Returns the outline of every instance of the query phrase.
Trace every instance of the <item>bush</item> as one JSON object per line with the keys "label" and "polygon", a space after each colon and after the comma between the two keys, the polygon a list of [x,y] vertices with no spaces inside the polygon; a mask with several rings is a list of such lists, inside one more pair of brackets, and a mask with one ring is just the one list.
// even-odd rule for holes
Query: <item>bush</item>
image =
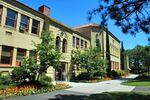
{"label": "bush", "polygon": [[51,85],[52,79],[53,78],[43,75],[40,79],[40,83],[44,85]]}
{"label": "bush", "polygon": [[0,76],[0,85],[8,85],[12,82],[11,81],[10,75],[5,75],[7,76],[1,75]]}
{"label": "bush", "polygon": [[92,72],[88,73],[87,72],[83,72],[80,74],[76,77],[75,76],[75,80],[88,80],[93,78],[93,73]]}
{"label": "bush", "polygon": [[122,77],[120,76],[125,76],[126,74],[126,72],[122,70],[112,70],[111,72],[111,76],[117,78]]}
{"label": "bush", "polygon": [[21,66],[18,68],[14,68],[13,72],[12,70],[12,76],[11,74],[12,81],[18,84],[20,84],[24,82],[30,82],[35,81],[35,78],[37,74],[38,69],[38,65],[36,63],[34,59],[30,58],[24,58],[21,62]]}
{"label": "bush", "polygon": [[143,73],[141,74],[137,77],[134,79],[143,80],[150,80],[150,74],[146,73]]}
{"label": "bush", "polygon": [[94,77],[106,77],[107,76],[107,72],[103,70],[99,70],[101,71],[98,71],[94,73]]}

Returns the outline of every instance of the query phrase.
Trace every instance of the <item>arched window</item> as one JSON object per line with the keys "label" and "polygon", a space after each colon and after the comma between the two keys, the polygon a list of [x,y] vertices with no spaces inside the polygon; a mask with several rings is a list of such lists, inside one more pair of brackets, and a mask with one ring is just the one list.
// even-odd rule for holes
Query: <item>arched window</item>
{"label": "arched window", "polygon": [[68,40],[64,39],[63,40],[62,52],[65,53],[67,52],[67,41]]}
{"label": "arched window", "polygon": [[61,40],[59,36],[57,36],[56,39],[56,48],[59,49],[60,49],[60,44]]}
{"label": "arched window", "polygon": [[96,34],[96,47],[100,47],[100,42],[98,34]]}

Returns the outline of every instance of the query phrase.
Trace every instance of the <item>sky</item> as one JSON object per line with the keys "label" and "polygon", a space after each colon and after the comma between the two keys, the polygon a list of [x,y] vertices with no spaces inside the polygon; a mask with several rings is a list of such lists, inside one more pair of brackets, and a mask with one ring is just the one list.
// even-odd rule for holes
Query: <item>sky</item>
{"label": "sky", "polygon": [[[38,6],[39,7],[42,5],[46,5],[50,7],[51,9],[50,16],[55,19],[71,28],[74,27],[81,25],[92,23],[97,23],[98,25],[100,21],[100,17],[98,16],[93,17],[92,21],[90,23],[87,19],[87,15],[88,16],[87,12],[92,9],[98,7],[99,3],[97,2],[100,0],[17,0],[32,8],[36,10],[38,10]],[[108,28],[110,32],[111,32],[121,41],[123,41],[125,50],[126,49],[131,49],[135,47],[137,45],[148,45],[148,41],[147,38],[150,37],[150,35],[145,35],[147,34],[140,32],[142,33],[137,33],[137,35],[135,36],[128,34],[126,34],[122,33],[121,29],[118,27],[114,25],[113,21],[109,21],[107,28]]]}

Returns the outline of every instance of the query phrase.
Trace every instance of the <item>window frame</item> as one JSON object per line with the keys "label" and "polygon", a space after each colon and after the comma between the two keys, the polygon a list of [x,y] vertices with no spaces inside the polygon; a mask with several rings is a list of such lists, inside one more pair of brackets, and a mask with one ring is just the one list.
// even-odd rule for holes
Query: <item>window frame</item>
{"label": "window frame", "polygon": [[63,53],[67,53],[67,39],[63,39],[62,47],[62,51]]}
{"label": "window frame", "polygon": [[0,5],[0,24],[1,24],[3,12],[3,7],[4,6]]}
{"label": "window frame", "polygon": [[[5,25],[13,28],[16,28],[17,24],[18,12],[15,11],[11,9],[7,8],[7,12],[6,17]],[[15,19],[14,19],[9,16],[8,15],[8,11],[11,11],[15,13],[16,14]],[[14,26],[13,24],[13,26],[9,25],[8,25],[7,21],[9,20],[13,21]]]}
{"label": "window frame", "polygon": [[[19,28],[19,32],[25,33],[23,32],[29,32],[29,27],[30,21],[30,17],[27,16],[23,14],[21,14],[20,24]],[[27,23],[22,22],[22,18],[24,17],[28,18],[28,19]],[[22,24],[26,26],[26,28],[25,26],[23,30],[21,30],[21,26]]]}
{"label": "window frame", "polygon": [[[13,47],[3,45],[2,48],[1,54],[1,58],[0,65],[9,66],[11,66],[13,61],[13,50],[14,52]],[[3,56],[3,53],[6,51],[3,51],[5,47],[5,50],[7,48],[8,50],[8,47],[10,51],[8,52],[10,53],[9,58],[9,63],[2,63],[2,57],[6,57],[7,56]]]}
{"label": "window frame", "polygon": [[[40,21],[39,21],[35,19],[33,19],[32,22],[32,26],[31,33],[37,35],[39,35],[40,29]],[[35,25],[34,25],[34,21],[39,23],[38,24],[37,26]],[[33,28],[36,29],[37,32],[35,33],[33,32]]]}

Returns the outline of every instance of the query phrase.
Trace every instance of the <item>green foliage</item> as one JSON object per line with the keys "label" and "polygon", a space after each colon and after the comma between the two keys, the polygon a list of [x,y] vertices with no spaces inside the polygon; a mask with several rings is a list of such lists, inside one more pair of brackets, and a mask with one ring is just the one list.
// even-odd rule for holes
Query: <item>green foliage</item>
{"label": "green foliage", "polygon": [[94,76],[97,77],[106,77],[107,76],[107,72],[104,70],[101,70],[94,72]]}
{"label": "green foliage", "polygon": [[140,74],[137,78],[136,76],[135,80],[149,80],[150,82],[150,74],[146,73],[144,73]]}
{"label": "green foliage", "polygon": [[57,48],[56,50],[54,43],[55,45],[54,40],[52,34],[52,32],[48,31],[44,31],[41,36],[41,38],[42,42],[40,44],[36,45],[38,54],[39,54],[40,63],[39,74],[42,74],[46,72],[48,68],[49,67],[51,66],[56,69],[60,66],[60,59],[62,54],[61,53]]}
{"label": "green foliage", "polygon": [[76,80],[89,80],[93,78],[93,72],[88,72],[90,73],[86,72],[83,72],[79,74],[75,79]]}
{"label": "green foliage", "polygon": [[40,77],[40,83],[42,83],[44,85],[51,85],[52,79],[52,78],[44,75]]}
{"label": "green foliage", "polygon": [[126,72],[122,70],[112,70],[111,73],[112,77],[118,78],[119,77],[126,75]]}
{"label": "green foliage", "polygon": [[105,70],[106,68],[106,61],[102,59],[101,53],[99,49],[97,48],[91,48],[89,49],[88,49],[84,51],[77,50],[72,52],[72,64],[74,64],[82,68],[87,70],[88,73],[92,71],[93,70],[98,70],[100,69]]}
{"label": "green foliage", "polygon": [[130,67],[132,70],[132,72],[137,73],[143,72],[144,71],[148,71],[148,68],[150,68],[150,60],[149,62],[150,56],[150,46],[136,46],[134,49],[128,50],[125,52],[127,53],[129,57],[129,62],[130,60],[129,65],[130,63]]}
{"label": "green foliage", "polygon": [[12,82],[11,81],[10,75],[0,75],[0,85],[8,85]]}
{"label": "green foliage", "polygon": [[38,70],[38,65],[37,65],[35,60],[31,58],[24,58],[21,62],[21,66],[17,68],[17,67],[13,69],[11,77],[12,81],[16,83],[22,83],[28,81],[34,81],[36,77]]}
{"label": "green foliage", "polygon": [[91,11],[89,13],[89,20],[91,20],[93,16],[97,14],[98,15],[100,16],[101,25],[103,25],[107,26],[108,23],[109,25],[109,19],[113,20],[114,24],[121,28],[123,33],[128,33],[135,34],[141,31],[148,34],[150,33],[150,23],[149,25],[150,20],[149,17],[150,17],[149,13],[148,13],[150,9],[149,8],[149,4],[150,4],[149,0],[99,0],[99,6]]}

